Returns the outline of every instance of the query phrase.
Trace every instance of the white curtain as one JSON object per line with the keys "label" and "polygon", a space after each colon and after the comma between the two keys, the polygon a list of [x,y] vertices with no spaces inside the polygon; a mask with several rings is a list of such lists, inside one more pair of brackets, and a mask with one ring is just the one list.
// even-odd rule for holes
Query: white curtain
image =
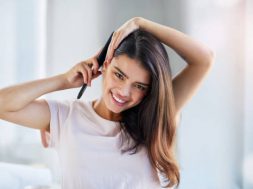
{"label": "white curtain", "polygon": [[245,78],[244,76],[245,81],[245,85],[244,94],[245,92],[244,101],[244,114],[245,112],[244,119],[245,119],[244,124],[243,130],[244,132],[244,152],[243,171],[244,180],[243,185],[244,183],[244,189],[249,189],[253,188],[253,87],[252,83],[253,79],[253,56],[252,52],[253,46],[253,27],[252,23],[253,15],[253,1],[249,0],[247,0],[246,4],[245,21],[246,26],[244,27],[246,28],[245,35]]}
{"label": "white curtain", "polygon": [[[42,0],[26,0],[22,1],[16,0],[0,0],[0,88],[40,78],[45,77],[46,27],[46,1]],[[44,150],[41,144],[39,131],[18,126],[8,122],[0,120],[0,188],[23,188],[29,184],[34,184],[49,185],[52,181],[52,174],[49,168],[51,168],[54,161],[54,154],[49,150]],[[31,177],[32,173],[44,175],[41,177]],[[40,167],[42,169],[37,169],[36,167]],[[22,164],[23,166],[17,164]]]}

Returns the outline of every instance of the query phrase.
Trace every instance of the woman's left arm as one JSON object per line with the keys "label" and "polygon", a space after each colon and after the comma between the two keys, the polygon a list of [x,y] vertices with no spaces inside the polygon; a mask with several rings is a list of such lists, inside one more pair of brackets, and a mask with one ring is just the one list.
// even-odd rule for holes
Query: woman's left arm
{"label": "woman's left arm", "polygon": [[209,48],[198,42],[194,40],[190,37],[183,33],[172,28],[141,18],[137,17],[136,22],[140,29],[150,32],[152,34],[162,42],[173,49],[177,53],[186,61],[187,65],[173,80],[173,88],[175,99],[176,110],[177,114],[179,114],[183,106],[191,99],[198,89],[210,70],[214,62],[214,53]]}
{"label": "woman's left arm", "polygon": [[182,71],[173,78],[173,88],[176,108],[177,118],[180,113],[183,106],[191,99],[198,89],[210,70],[213,64],[214,60],[214,53],[208,48],[202,44],[194,40],[190,37],[183,33],[167,26],[162,25],[140,17],[136,17],[131,19],[122,25],[114,34],[110,45],[107,54],[107,60],[110,61],[112,57],[114,49],[116,49],[119,43],[130,33],[137,29],[141,29],[150,33],[162,42],[171,48],[177,53],[186,61],[187,65]]}

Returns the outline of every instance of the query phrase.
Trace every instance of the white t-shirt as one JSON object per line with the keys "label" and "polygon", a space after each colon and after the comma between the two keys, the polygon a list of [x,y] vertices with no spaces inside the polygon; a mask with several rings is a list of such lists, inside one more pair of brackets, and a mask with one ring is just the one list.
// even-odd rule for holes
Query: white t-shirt
{"label": "white t-shirt", "polygon": [[60,162],[62,179],[62,188],[65,189],[147,189],[161,189],[160,181],[157,173],[151,166],[145,147],[135,154],[131,155],[127,152],[123,154],[120,153],[119,145],[121,141],[122,129],[121,132],[119,122],[116,122],[104,119],[95,112],[92,106],[92,101],[85,102],[80,100],[66,101],[47,100],[49,105],[51,114],[50,127],[50,136],[49,147],[55,148],[58,154]]}

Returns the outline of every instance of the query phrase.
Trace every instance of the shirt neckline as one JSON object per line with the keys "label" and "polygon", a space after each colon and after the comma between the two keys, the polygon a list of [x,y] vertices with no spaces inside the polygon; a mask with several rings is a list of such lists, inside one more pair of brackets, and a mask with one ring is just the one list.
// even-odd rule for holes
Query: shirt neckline
{"label": "shirt neckline", "polygon": [[118,121],[114,121],[106,119],[102,117],[98,114],[97,113],[94,109],[92,105],[92,101],[88,101],[89,109],[90,107],[91,111],[95,117],[103,122],[107,122],[109,124],[117,125],[120,123]]}

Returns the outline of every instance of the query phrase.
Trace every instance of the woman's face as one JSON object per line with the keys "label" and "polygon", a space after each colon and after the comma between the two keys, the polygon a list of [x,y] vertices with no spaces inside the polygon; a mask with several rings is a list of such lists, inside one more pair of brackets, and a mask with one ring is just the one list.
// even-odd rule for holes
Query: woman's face
{"label": "woman's face", "polygon": [[140,62],[137,60],[129,58],[127,55],[122,55],[113,58],[109,65],[106,61],[103,67],[103,99],[108,109],[115,113],[119,113],[130,108],[135,106],[141,102],[144,97],[147,93],[150,82],[150,75],[148,71],[141,66]]}

